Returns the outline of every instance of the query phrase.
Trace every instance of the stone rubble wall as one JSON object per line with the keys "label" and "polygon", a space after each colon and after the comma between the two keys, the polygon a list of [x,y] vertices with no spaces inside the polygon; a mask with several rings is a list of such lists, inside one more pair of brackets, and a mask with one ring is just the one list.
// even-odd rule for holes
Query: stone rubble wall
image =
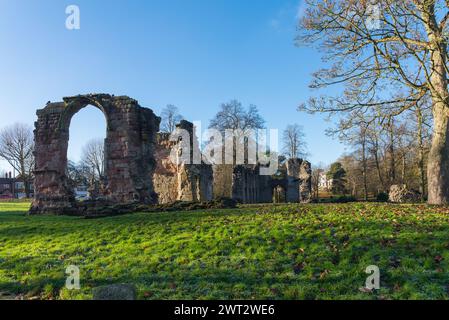
{"label": "stone rubble wall", "polygon": [[221,164],[219,165],[213,165],[213,186],[214,198],[221,198],[219,197],[232,198],[232,189],[233,173],[234,165]]}

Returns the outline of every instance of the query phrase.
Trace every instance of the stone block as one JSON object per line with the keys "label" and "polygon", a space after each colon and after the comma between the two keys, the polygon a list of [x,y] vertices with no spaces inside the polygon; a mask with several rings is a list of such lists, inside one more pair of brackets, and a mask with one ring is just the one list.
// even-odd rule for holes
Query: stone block
{"label": "stone block", "polygon": [[109,285],[98,287],[93,289],[93,300],[116,300],[114,301],[123,300],[137,300],[137,293],[136,289],[134,285],[126,284],[116,284],[114,285]]}

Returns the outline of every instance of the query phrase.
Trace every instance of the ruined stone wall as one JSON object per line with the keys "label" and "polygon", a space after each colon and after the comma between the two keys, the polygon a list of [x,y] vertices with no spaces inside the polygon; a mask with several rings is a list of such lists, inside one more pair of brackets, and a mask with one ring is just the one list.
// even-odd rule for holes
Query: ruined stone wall
{"label": "ruined stone wall", "polygon": [[258,182],[258,203],[271,203],[273,200],[273,191],[271,187],[271,185],[272,177],[270,176],[263,175],[259,175]]}
{"label": "ruined stone wall", "polygon": [[252,165],[238,165],[234,167],[233,174],[232,194],[232,198],[242,203],[258,203],[258,179],[259,175],[258,168]]}
{"label": "ruined stone wall", "polygon": [[289,159],[284,167],[283,176],[266,176],[260,175],[260,166],[248,165],[243,165],[233,166],[232,183],[231,182],[232,194],[232,198],[242,203],[269,203],[273,202],[274,195],[281,190],[283,194],[278,200],[282,199],[287,202],[294,203],[306,203],[311,201],[311,168],[310,163],[301,159]]}
{"label": "ruined stone wall", "polygon": [[195,134],[194,125],[190,122],[183,120],[177,125],[177,130],[185,130],[189,134],[190,140],[187,147],[185,143],[180,142],[179,146],[185,148],[186,146],[189,150],[184,150],[178,154],[186,153],[190,151],[190,155],[188,159],[183,159],[178,162],[178,200],[183,201],[194,201],[201,202],[213,200],[213,170],[211,165],[203,163],[201,159],[201,153],[199,148],[198,139]]}
{"label": "ruined stone wall", "polygon": [[156,200],[152,180],[147,177],[152,175],[155,167],[154,153],[156,133],[159,129],[160,118],[155,116],[152,110],[140,106],[137,101],[125,96],[117,97],[104,94],[90,94],[64,98],[62,102],[50,103],[43,109],[37,111],[38,119],[35,124],[35,197],[30,213],[76,214],[77,206],[66,175],[67,165],[67,153],[70,123],[73,115],[88,105],[96,107],[104,113],[107,123],[107,136],[105,140],[105,181],[101,191],[102,201],[107,201],[111,203],[126,203],[131,202],[152,203]]}
{"label": "ruined stone wall", "polygon": [[[198,144],[194,132],[193,124],[184,120],[177,125],[177,129],[185,130],[189,133],[190,141],[185,145],[179,132],[172,134],[160,133],[158,136],[158,144],[156,148],[156,156],[157,162],[156,171],[153,180],[155,186],[155,190],[158,194],[158,201],[160,204],[169,203],[176,201],[186,201],[203,202],[213,200],[213,171],[212,166],[204,163],[198,164],[193,164],[193,152]],[[185,161],[180,157],[183,151],[190,153],[190,161]],[[184,150],[183,147],[188,147],[189,150]],[[172,153],[173,157],[169,157]]]}
{"label": "ruined stone wall", "polygon": [[62,116],[66,107],[64,103],[54,103],[48,105],[45,109],[37,111],[38,119],[35,123],[35,128],[34,132],[35,138],[35,184],[35,197],[32,208],[32,213],[47,212],[64,208],[71,209],[75,199],[73,190],[69,186],[68,182],[65,176],[65,169],[67,166],[67,158],[66,151],[68,147],[68,131],[60,127],[62,120]]}
{"label": "ruined stone wall", "polygon": [[214,198],[218,198],[222,197],[231,198],[232,196],[232,192],[233,174],[234,166],[232,165],[220,164],[222,165],[213,165],[213,184]]}
{"label": "ruined stone wall", "polygon": [[232,197],[242,203],[252,204],[253,203],[271,203],[273,199],[272,177],[263,175],[260,174],[260,165],[239,165],[234,167],[232,185]]}
{"label": "ruined stone wall", "polygon": [[213,169],[211,165],[202,164],[201,167],[200,176],[203,178],[200,180],[200,184],[198,197],[199,201],[203,202],[206,201],[210,201],[214,199],[213,186]]}
{"label": "ruined stone wall", "polygon": [[109,120],[108,125],[108,133],[105,144],[106,156],[106,171],[108,198],[115,202],[122,203],[133,201],[137,201],[147,203],[153,203],[156,201],[152,180],[147,178],[153,174],[156,163],[154,157],[156,134],[159,129],[160,118],[156,117],[152,110],[140,107],[136,100],[126,97],[112,97],[110,108],[112,112],[106,115]]}
{"label": "ruined stone wall", "polygon": [[287,179],[286,202],[296,202],[307,203],[312,200],[312,175],[311,164],[307,161],[298,158],[294,158],[288,160],[286,164],[287,170]]}
{"label": "ruined stone wall", "polygon": [[204,164],[200,165],[191,165],[181,164],[178,169],[178,200],[183,201],[188,201],[201,202],[213,200],[213,175],[212,166]]}
{"label": "ruined stone wall", "polygon": [[300,168],[300,172],[299,176],[300,180],[300,202],[303,203],[308,203],[312,201],[312,172],[311,163],[307,161],[303,161]]}
{"label": "ruined stone wall", "polygon": [[[282,199],[288,203],[311,202],[311,172],[310,163],[301,159],[290,159],[281,166],[282,177],[260,175],[260,165],[230,165],[224,164],[211,166],[206,164],[196,165],[182,163],[168,171],[161,177],[155,176],[155,185],[160,195],[160,201],[164,203],[174,199],[185,201],[205,201],[202,199],[209,199],[223,197],[232,198],[242,203],[269,203],[273,202],[274,191],[280,188],[283,193]],[[184,121],[179,124],[178,128],[193,132],[193,124]],[[195,148],[190,140],[191,146],[190,153]],[[177,145],[171,145],[171,147],[179,147],[180,141]],[[177,182],[175,182],[175,170],[177,174]],[[197,138],[191,133],[190,136]],[[157,168],[156,173],[160,172]]]}
{"label": "ruined stone wall", "polygon": [[170,151],[176,146],[176,142],[170,141],[170,135],[165,133],[158,133],[157,138],[157,143],[155,151],[156,167],[153,178],[154,189],[158,196],[158,203],[161,204],[171,203],[178,200],[178,178],[177,165],[170,160]]}
{"label": "ruined stone wall", "polygon": [[50,103],[43,109],[37,111],[38,118],[35,124],[35,198],[30,212],[35,214],[40,213],[73,214],[80,208],[76,201],[66,175],[67,165],[67,152],[69,137],[69,127],[73,115],[88,105],[93,105],[104,113],[107,123],[107,136],[105,140],[105,178],[98,192],[99,202],[113,204],[142,203],[170,203],[176,201],[209,201],[216,197],[229,197],[244,203],[268,203],[273,201],[273,189],[281,187],[285,192],[286,202],[311,202],[311,167],[309,162],[298,159],[287,160],[284,176],[279,182],[279,177],[261,176],[259,165],[218,165],[214,166],[201,162],[193,162],[201,158],[193,124],[183,120],[177,126],[178,132],[188,132],[188,138],[180,135],[158,134],[160,119],[149,109],[141,107],[136,100],[123,96],[119,97],[103,94],[93,94],[65,98],[62,102]]}
{"label": "ruined stone wall", "polygon": [[287,170],[287,183],[286,198],[286,202],[291,203],[300,202],[300,168],[302,163],[302,159],[295,158],[293,159],[288,159],[286,164]]}

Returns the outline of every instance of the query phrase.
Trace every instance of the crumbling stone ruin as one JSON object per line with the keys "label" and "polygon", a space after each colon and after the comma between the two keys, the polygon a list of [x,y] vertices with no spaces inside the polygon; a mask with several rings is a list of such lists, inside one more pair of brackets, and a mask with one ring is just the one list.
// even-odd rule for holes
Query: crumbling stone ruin
{"label": "crumbling stone ruin", "polygon": [[310,163],[298,158],[288,159],[286,164],[287,172],[287,193],[286,202],[298,202],[307,203],[311,202],[312,198],[311,191],[311,174],[312,172]]}
{"label": "crumbling stone ruin", "polygon": [[303,160],[302,161],[299,172],[300,190],[300,198],[299,198],[301,203],[310,203],[312,200],[312,167],[310,162]]}
{"label": "crumbling stone ruin", "polygon": [[310,163],[304,160],[295,158],[297,159],[290,159],[284,164],[280,166],[278,174],[272,176],[260,175],[261,165],[218,165],[214,166],[214,197],[229,197],[246,204],[259,203],[284,202],[291,203],[308,203],[312,201],[311,184],[311,179],[312,175]]}
{"label": "crumbling stone ruin", "polygon": [[389,201],[393,203],[415,203],[421,201],[421,194],[417,191],[412,190],[408,189],[406,185],[393,185],[390,187],[389,196]]}
{"label": "crumbling stone ruin", "polygon": [[73,190],[69,186],[67,175],[67,151],[69,139],[69,128],[72,117],[83,108],[89,105],[96,107],[104,113],[107,124],[107,132],[105,142],[105,180],[99,191],[102,200],[112,203],[124,203],[131,202],[154,203],[157,199],[152,180],[147,178],[152,176],[155,166],[154,152],[156,139],[156,134],[159,130],[160,118],[155,115],[151,109],[141,107],[136,100],[123,96],[117,97],[105,94],[91,94],[64,98],[62,102],[48,103],[45,108],[37,111],[38,120],[35,124],[35,196],[30,213],[35,214],[49,213],[62,214],[76,214],[78,209]]}
{"label": "crumbling stone ruin", "polygon": [[245,203],[249,204],[254,203],[267,203],[272,202],[272,196],[270,190],[270,176],[260,175],[260,165],[237,165],[233,167],[232,178],[232,192],[231,197],[241,203]]}
{"label": "crumbling stone ruin", "polygon": [[[174,133],[159,133],[157,137],[156,156],[157,162],[153,180],[155,191],[158,195],[158,202],[161,204],[171,203],[177,201],[183,201],[204,202],[213,200],[213,173],[212,166],[201,162],[201,164],[194,164],[193,154],[195,150],[199,153],[198,141],[195,135],[193,123],[183,120],[177,127]],[[190,155],[187,160],[181,157],[182,150],[190,150]],[[188,134],[189,141],[183,141],[184,136],[183,132]]]}
{"label": "crumbling stone ruin", "polygon": [[[105,94],[90,94],[63,98],[63,102],[49,103],[42,109],[37,111],[38,118],[35,124],[35,197],[30,210],[30,214],[42,214],[47,213],[58,214],[89,215],[95,213],[106,214],[110,207],[121,213],[137,208],[155,204],[168,205],[177,202],[213,204],[213,199],[231,199],[243,203],[300,202],[306,203],[311,201],[311,168],[310,163],[301,159],[290,159],[281,166],[278,173],[273,176],[260,175],[262,165],[211,165],[202,160],[193,124],[184,120],[179,123],[175,132],[171,134],[159,132],[160,118],[155,115],[151,109],[141,107],[136,100],[125,96],[116,96]],[[90,186],[90,201],[76,202],[73,189],[67,177],[67,152],[71,119],[77,112],[89,105],[96,107],[102,111],[105,116],[107,124],[107,132],[105,142],[105,176],[101,183]]]}

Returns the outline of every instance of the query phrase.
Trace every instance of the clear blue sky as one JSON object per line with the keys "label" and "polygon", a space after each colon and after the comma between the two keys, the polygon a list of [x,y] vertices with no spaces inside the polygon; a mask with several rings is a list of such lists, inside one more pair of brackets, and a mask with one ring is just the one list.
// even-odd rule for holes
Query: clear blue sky
{"label": "clear blue sky", "polygon": [[[288,124],[297,123],[304,126],[313,163],[333,161],[344,152],[344,147],[323,134],[329,124],[319,115],[311,116],[297,112],[296,107],[313,93],[308,88],[311,73],[322,66],[318,52],[311,49],[295,47],[294,41],[298,12],[301,13],[301,2],[285,0],[121,0],[41,0],[0,0],[0,111],[0,128],[15,122],[35,123],[35,110],[43,107],[47,101],[59,101],[65,96],[96,92],[130,96],[138,100],[142,106],[151,107],[157,114],[166,104],[176,104],[185,118],[192,121],[201,121],[206,125],[216,112],[220,103],[238,98],[244,105],[257,104],[269,128],[284,129]],[[72,124],[69,157],[77,160],[83,145],[88,139],[104,136],[105,125],[102,113],[92,108],[83,110],[75,116]],[[71,4],[79,5],[81,13],[81,29],[70,31],[65,28],[65,7]]]}

